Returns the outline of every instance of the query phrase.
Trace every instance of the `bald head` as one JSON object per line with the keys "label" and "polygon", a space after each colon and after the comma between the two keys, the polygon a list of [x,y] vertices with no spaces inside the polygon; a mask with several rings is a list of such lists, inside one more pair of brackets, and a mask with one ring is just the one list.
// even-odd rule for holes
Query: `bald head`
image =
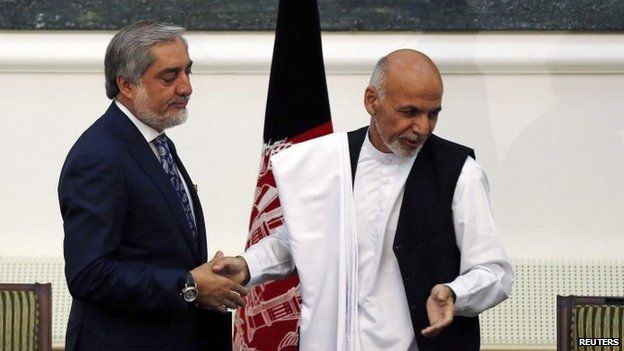
{"label": "bald head", "polygon": [[386,85],[387,81],[398,81],[409,82],[411,86],[425,88],[429,90],[439,91],[440,96],[443,91],[443,85],[441,76],[437,67],[433,61],[426,55],[419,51],[411,49],[401,49],[392,52],[382,58],[378,61],[372,74],[369,86],[374,87],[378,94],[380,99],[384,99],[386,92]]}
{"label": "bald head", "polygon": [[424,54],[415,50],[404,49],[395,51],[380,59],[376,66],[372,76],[370,85],[366,88],[364,96],[364,104],[367,111],[371,116],[369,132],[370,141],[377,149],[383,152],[391,152],[402,157],[412,157],[433,131],[436,125],[442,102],[443,86],[439,71],[431,59]]}

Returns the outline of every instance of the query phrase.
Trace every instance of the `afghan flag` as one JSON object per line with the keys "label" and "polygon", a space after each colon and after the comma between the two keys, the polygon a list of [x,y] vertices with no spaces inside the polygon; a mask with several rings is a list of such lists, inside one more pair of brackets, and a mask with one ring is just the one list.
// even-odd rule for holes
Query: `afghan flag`
{"label": "afghan flag", "polygon": [[[283,223],[279,198],[270,164],[271,156],[296,143],[331,133],[332,128],[322,50],[318,7],[316,0],[280,0],[265,116],[262,157],[249,227],[248,247],[269,235]],[[238,309],[235,317],[233,341],[235,350],[254,350],[297,351],[299,338],[298,332],[301,307],[301,298],[299,290],[299,280],[296,275],[287,279],[272,282],[254,287],[245,299],[246,305]]]}

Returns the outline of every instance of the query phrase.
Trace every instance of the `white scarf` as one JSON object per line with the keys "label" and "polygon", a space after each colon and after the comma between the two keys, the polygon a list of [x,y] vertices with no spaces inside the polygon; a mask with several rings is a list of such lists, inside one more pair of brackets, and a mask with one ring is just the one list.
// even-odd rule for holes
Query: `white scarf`
{"label": "white scarf", "polygon": [[334,133],[289,148],[272,157],[272,165],[282,207],[284,222],[289,233],[290,248],[301,284],[302,305],[300,331],[300,351],[359,351],[357,304],[357,240],[355,229],[351,168],[347,137],[346,133]]}

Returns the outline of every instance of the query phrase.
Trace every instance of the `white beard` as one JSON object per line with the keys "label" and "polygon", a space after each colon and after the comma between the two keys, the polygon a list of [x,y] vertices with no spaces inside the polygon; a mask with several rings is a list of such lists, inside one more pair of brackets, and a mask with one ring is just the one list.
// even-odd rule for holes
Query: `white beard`
{"label": "white beard", "polygon": [[188,113],[186,109],[182,109],[169,114],[161,115],[149,109],[147,94],[144,88],[139,87],[134,106],[137,116],[137,118],[147,125],[159,131],[167,129],[184,123],[188,117]]}
{"label": "white beard", "polygon": [[389,150],[394,154],[399,157],[404,158],[409,158],[414,156],[417,152],[418,148],[411,149],[407,149],[403,147],[400,143],[401,138],[405,138],[413,140],[417,138],[419,139],[424,137],[419,136],[413,137],[415,136],[403,135],[392,142],[390,142],[384,138],[382,134],[380,133],[376,119],[373,116],[372,120],[375,128],[380,138]]}

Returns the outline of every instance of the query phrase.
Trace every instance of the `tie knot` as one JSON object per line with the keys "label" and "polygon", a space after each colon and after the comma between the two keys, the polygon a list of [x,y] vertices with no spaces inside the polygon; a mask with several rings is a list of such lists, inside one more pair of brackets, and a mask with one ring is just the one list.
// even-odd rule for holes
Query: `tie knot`
{"label": "tie knot", "polygon": [[153,141],[156,146],[163,147],[167,147],[168,149],[168,142],[169,140],[165,133],[158,135]]}
{"label": "tie knot", "polygon": [[163,133],[153,140],[154,145],[155,145],[157,150],[160,157],[168,160],[169,159],[171,158],[171,153],[169,145],[169,140],[167,136]]}

